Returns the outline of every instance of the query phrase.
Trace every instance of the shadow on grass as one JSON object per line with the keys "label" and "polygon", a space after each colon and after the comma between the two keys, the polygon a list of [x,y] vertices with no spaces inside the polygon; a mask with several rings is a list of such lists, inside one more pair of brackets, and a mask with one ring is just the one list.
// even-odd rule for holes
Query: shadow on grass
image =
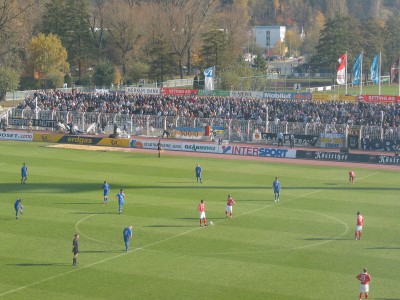
{"label": "shadow on grass", "polygon": [[68,214],[75,214],[90,215],[102,215],[111,214],[109,215],[116,214],[120,214],[117,212],[71,212]]}
{"label": "shadow on grass", "polygon": [[24,267],[33,267],[50,266],[69,266],[72,264],[66,263],[33,263],[23,263],[19,264],[8,264],[8,265]]}
{"label": "shadow on grass", "polygon": [[162,224],[158,225],[145,225],[140,227],[148,227],[163,228],[167,228],[171,227],[169,228],[182,227],[192,227],[194,226],[182,225],[165,225]]}
{"label": "shadow on grass", "polygon": [[399,250],[400,248],[400,247],[392,247],[383,246],[379,247],[370,247],[365,249],[372,250]]}
{"label": "shadow on grass", "polygon": [[81,250],[78,252],[83,253],[118,253],[122,251],[123,250],[109,250],[111,251],[103,250]]}
{"label": "shadow on grass", "polygon": [[[272,202],[275,200],[271,199],[273,200],[261,199],[238,199],[235,201],[242,202],[240,201],[255,202]],[[273,195],[272,196],[273,198]]]}
{"label": "shadow on grass", "polygon": [[[184,220],[199,220],[199,218],[197,217],[188,217],[186,218],[179,218],[177,219]],[[214,219],[212,220],[221,219],[226,219],[225,217],[221,217],[215,218],[207,217],[207,219]]]}
{"label": "shadow on grass", "polygon": [[400,300],[400,298],[373,298],[376,300]]}
{"label": "shadow on grass", "polygon": [[92,202],[65,202],[59,203],[56,202],[52,204],[59,205],[95,205],[93,204],[99,205],[100,203],[100,205],[103,203],[99,202],[94,203]]}
{"label": "shadow on grass", "polygon": [[[89,191],[96,191],[100,190],[101,195],[101,183],[49,183],[33,183],[22,185],[20,183],[0,184],[0,193],[12,193],[29,192],[41,190],[41,193],[69,192],[69,194],[78,193]],[[377,191],[400,191],[400,187],[361,187],[354,185],[344,186],[340,184],[332,183],[325,183],[326,186],[284,186],[285,190],[350,190]],[[170,186],[160,185],[132,186],[124,184],[113,183],[114,186],[120,186],[125,188],[123,189],[191,189],[196,186],[201,186],[192,183],[180,182],[164,182],[167,183],[175,183],[186,184],[184,185],[178,185]],[[260,190],[270,190],[270,187],[256,186],[213,186],[201,185],[203,189],[209,189],[246,190],[252,190],[256,189]]]}
{"label": "shadow on grass", "polygon": [[353,240],[350,238],[336,238],[332,237],[334,238],[324,237],[321,237],[317,238],[307,238],[302,240],[309,241],[316,241],[331,240],[343,240],[341,241],[348,240]]}

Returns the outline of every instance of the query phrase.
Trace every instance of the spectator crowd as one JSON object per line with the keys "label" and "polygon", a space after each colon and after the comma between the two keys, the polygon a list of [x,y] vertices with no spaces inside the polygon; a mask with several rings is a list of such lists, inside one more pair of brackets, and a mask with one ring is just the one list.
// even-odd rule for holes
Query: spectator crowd
{"label": "spectator crowd", "polygon": [[398,127],[400,123],[400,104],[328,101],[319,102],[310,100],[283,100],[277,99],[271,100],[251,98],[242,98],[207,96],[200,97],[188,96],[156,95],[129,94],[119,93],[83,93],[79,92],[69,93],[58,91],[43,93],[36,93],[27,98],[16,108],[23,109],[35,109],[37,100],[38,110],[57,111],[69,111],[147,115],[213,118],[255,120],[261,122],[265,121],[268,115],[269,121],[280,122],[292,122],[357,125],[375,125],[387,127]]}

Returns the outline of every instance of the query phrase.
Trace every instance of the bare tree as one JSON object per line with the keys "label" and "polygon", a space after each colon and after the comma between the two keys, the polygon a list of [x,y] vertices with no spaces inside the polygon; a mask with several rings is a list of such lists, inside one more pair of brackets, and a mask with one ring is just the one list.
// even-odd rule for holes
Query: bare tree
{"label": "bare tree", "polygon": [[105,20],[105,27],[116,47],[117,53],[120,57],[118,59],[122,66],[122,74],[125,75],[127,70],[127,62],[135,53],[139,47],[139,42],[142,40],[146,21],[143,15],[145,15],[146,5],[137,5],[134,1],[118,0],[106,1],[109,2],[107,9],[108,10],[108,14]]}
{"label": "bare tree", "polygon": [[90,8],[91,17],[90,22],[90,28],[93,38],[96,42],[97,49],[98,48],[102,48],[103,44],[104,34],[105,29],[104,24],[104,20],[107,8],[107,0],[92,0],[92,4]]}
{"label": "bare tree", "polygon": [[166,25],[165,23],[166,32],[172,47],[172,49],[177,58],[179,67],[180,77],[183,78],[183,73],[184,59],[187,54],[189,70],[190,72],[190,64],[191,48],[195,42],[196,38],[201,35],[201,31],[207,23],[217,4],[217,0],[169,0],[165,1],[159,1],[159,6],[161,13],[165,15]]}
{"label": "bare tree", "polygon": [[[16,66],[16,59],[18,54],[25,49],[26,44],[30,39],[39,21],[38,16],[41,16],[41,12],[42,2],[38,0],[3,0],[0,6],[0,64],[4,65],[8,65],[12,64]],[[34,13],[33,9],[37,9],[37,13]]]}

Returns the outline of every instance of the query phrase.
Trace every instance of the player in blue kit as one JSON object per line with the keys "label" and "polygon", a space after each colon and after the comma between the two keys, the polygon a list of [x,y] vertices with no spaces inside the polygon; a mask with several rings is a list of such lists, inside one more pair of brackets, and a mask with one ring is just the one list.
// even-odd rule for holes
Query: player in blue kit
{"label": "player in blue kit", "polygon": [[132,237],[132,230],[133,226],[131,225],[129,226],[124,228],[123,233],[123,237],[125,245],[126,251],[127,253],[129,250],[129,244],[130,240]]}
{"label": "player in blue kit", "polygon": [[27,179],[27,173],[28,169],[25,163],[23,163],[23,166],[21,168],[21,184],[25,184]]}
{"label": "player in blue kit", "polygon": [[278,178],[277,176],[273,182],[272,186],[274,193],[274,200],[275,198],[274,202],[279,202],[281,185],[280,184],[280,180],[279,182]]}
{"label": "player in blue kit", "polygon": [[23,209],[22,200],[21,198],[17,198],[14,204],[14,208],[16,213],[16,219],[19,219],[18,215],[19,211],[22,215],[23,213]]}
{"label": "player in blue kit", "polygon": [[123,189],[120,189],[120,191],[116,196],[117,201],[118,199],[119,209],[119,214],[122,214],[122,210],[124,203],[125,193],[124,195]]}
{"label": "player in blue kit", "polygon": [[103,204],[107,204],[108,202],[108,196],[110,189],[110,185],[106,182],[108,181],[104,181],[103,186],[102,184],[103,192]]}
{"label": "player in blue kit", "polygon": [[195,171],[197,183],[200,181],[201,184],[202,182],[202,169],[200,165],[198,163],[195,169]]}

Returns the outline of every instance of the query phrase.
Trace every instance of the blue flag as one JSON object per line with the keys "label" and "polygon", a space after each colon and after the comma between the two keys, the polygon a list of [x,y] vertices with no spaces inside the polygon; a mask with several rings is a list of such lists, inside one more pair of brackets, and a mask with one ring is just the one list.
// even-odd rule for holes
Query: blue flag
{"label": "blue flag", "polygon": [[206,91],[210,91],[214,90],[214,79],[215,67],[211,67],[209,68],[204,70],[204,74],[205,78],[204,83],[205,83],[204,88]]}
{"label": "blue flag", "polygon": [[370,69],[370,73],[371,79],[375,85],[379,83],[379,54],[377,54],[374,58],[372,62],[371,68]]}
{"label": "blue flag", "polygon": [[356,59],[353,66],[353,79],[352,83],[356,85],[358,85],[360,82],[361,78],[362,59],[362,54],[360,53]]}
{"label": "blue flag", "polygon": [[205,77],[214,77],[214,67],[210,67],[210,68],[204,70],[204,73]]}

